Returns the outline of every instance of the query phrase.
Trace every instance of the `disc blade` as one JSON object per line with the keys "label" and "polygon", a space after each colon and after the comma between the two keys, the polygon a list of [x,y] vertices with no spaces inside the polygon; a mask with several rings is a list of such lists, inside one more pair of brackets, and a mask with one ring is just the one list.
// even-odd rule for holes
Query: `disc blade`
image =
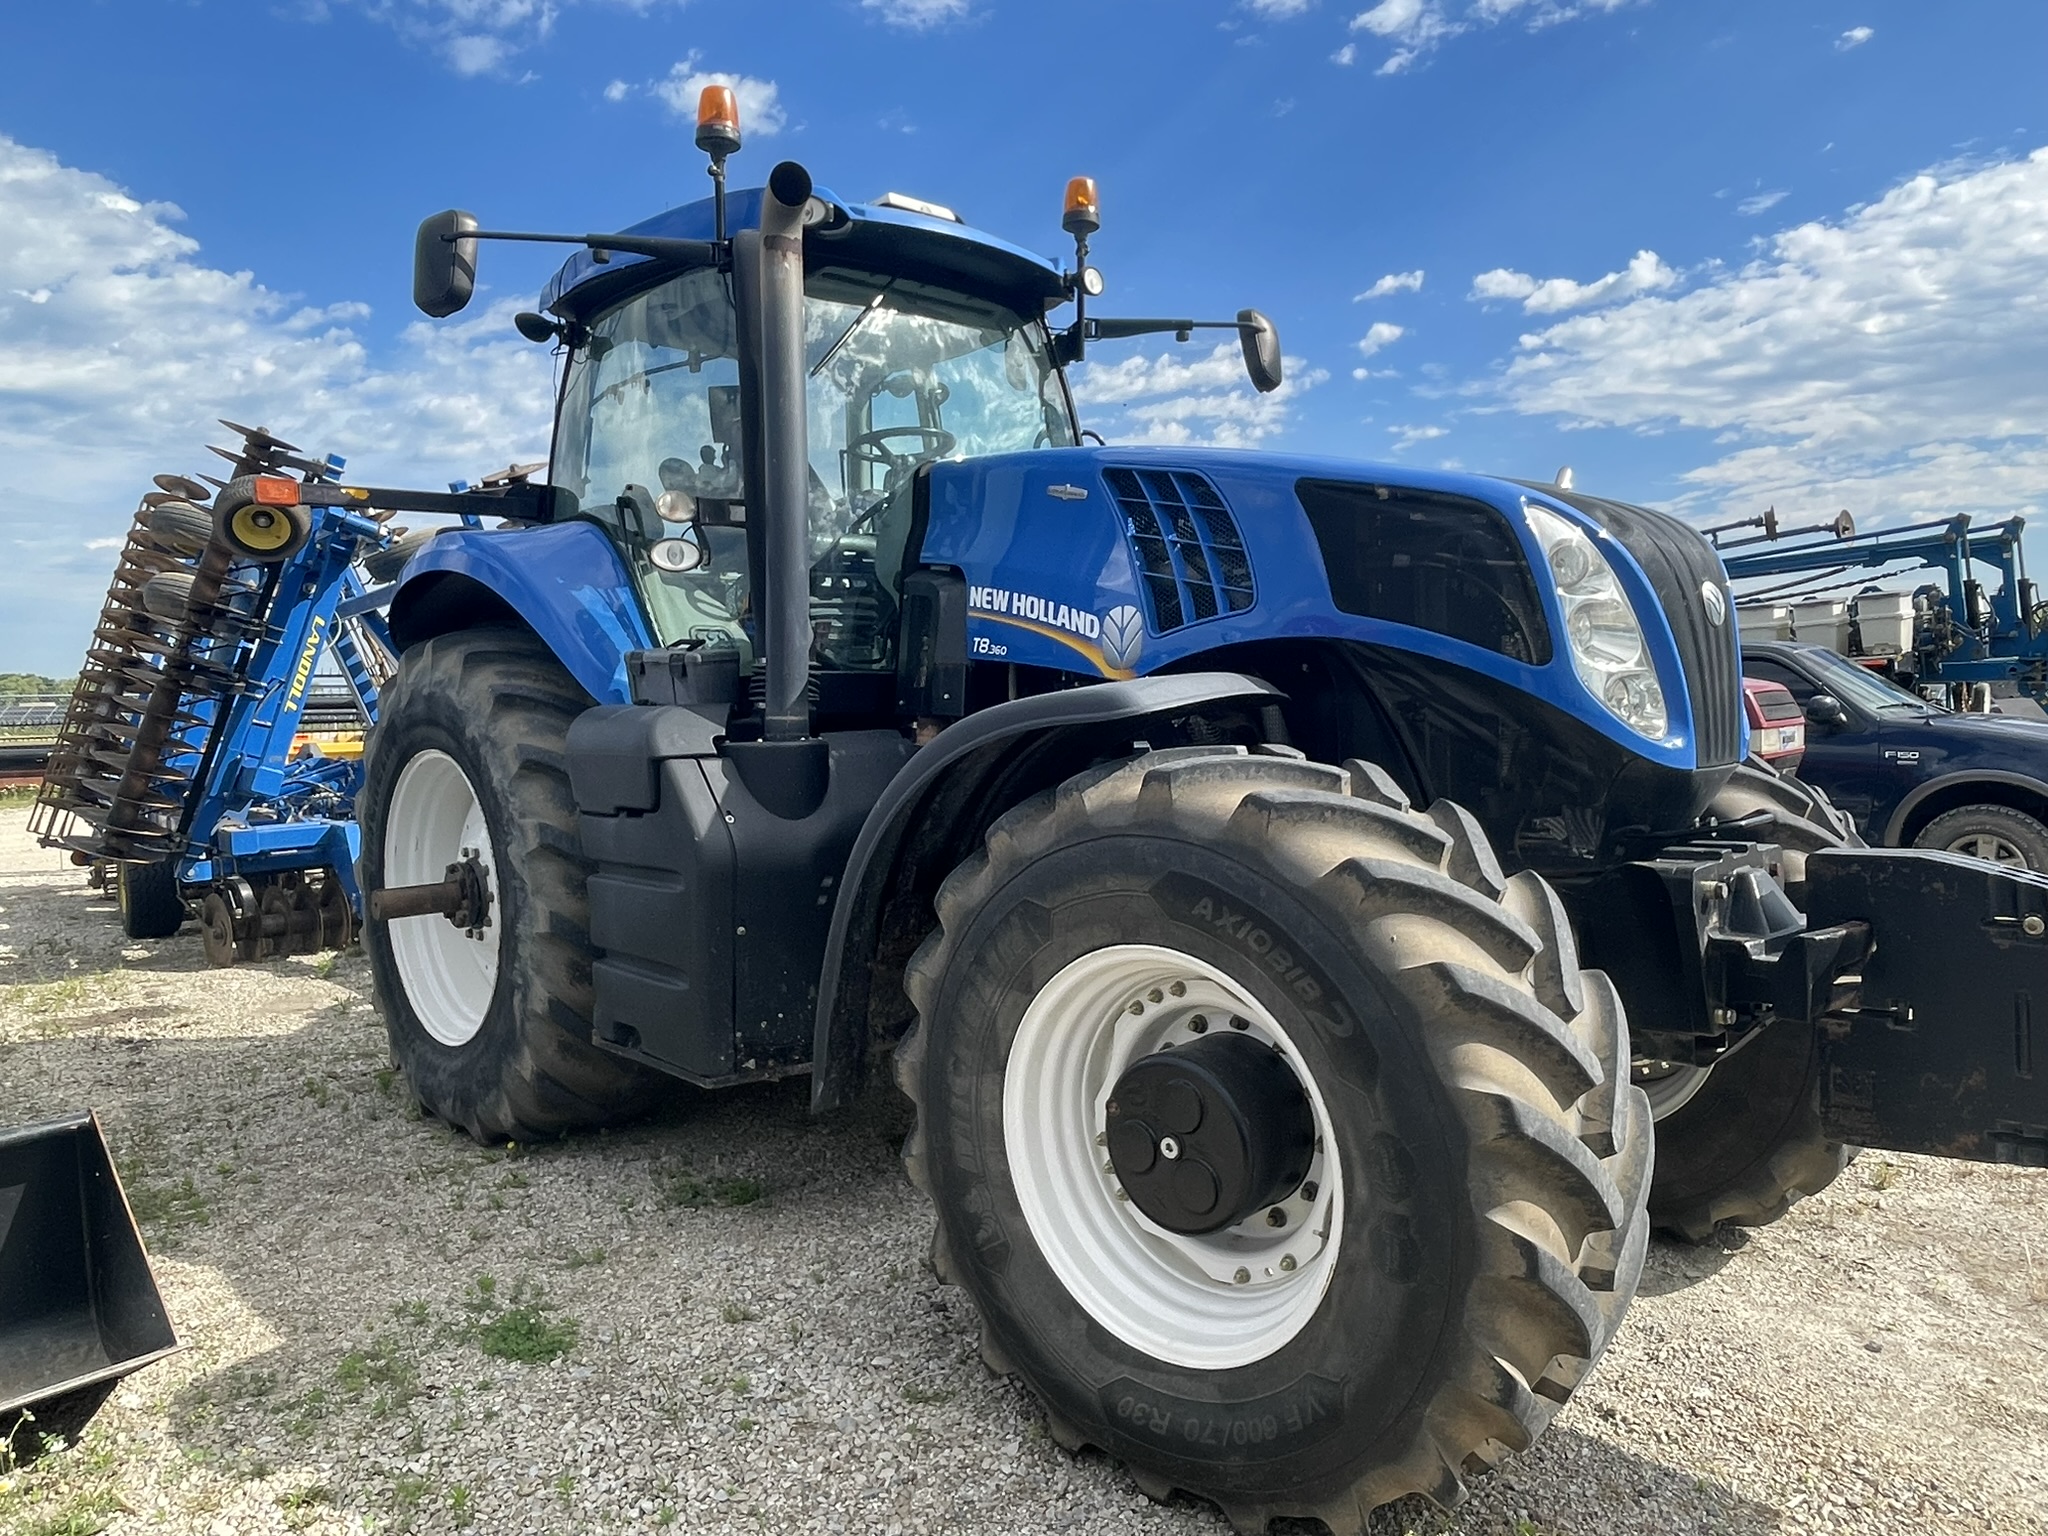
{"label": "disc blade", "polygon": [[153,483],[170,498],[201,502],[207,500],[210,494],[204,487],[188,477],[166,473],[153,476]]}

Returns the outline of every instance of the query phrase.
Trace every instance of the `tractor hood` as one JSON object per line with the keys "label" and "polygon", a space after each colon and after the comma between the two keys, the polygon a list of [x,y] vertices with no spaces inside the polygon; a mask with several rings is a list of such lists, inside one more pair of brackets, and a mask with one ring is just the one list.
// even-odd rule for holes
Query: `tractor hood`
{"label": "tractor hood", "polygon": [[[969,656],[1118,679],[1192,664],[1209,652],[1281,638],[1351,639],[1474,670],[1553,704],[1635,755],[1678,769],[1733,763],[1743,751],[1737,651],[1721,567],[1707,541],[1664,514],[1576,498],[1498,478],[1304,455],[1176,448],[1105,447],[1045,450],[932,465],[922,561],[959,569],[967,583]],[[1669,710],[1669,729],[1654,740],[1626,727],[1579,679],[1565,636],[1565,614],[1526,509],[1535,506],[1572,523],[1604,554],[1639,623]],[[1387,556],[1389,572],[1347,556],[1349,530],[1383,509],[1407,518],[1417,553]],[[1408,566],[1431,576],[1407,582]]]}

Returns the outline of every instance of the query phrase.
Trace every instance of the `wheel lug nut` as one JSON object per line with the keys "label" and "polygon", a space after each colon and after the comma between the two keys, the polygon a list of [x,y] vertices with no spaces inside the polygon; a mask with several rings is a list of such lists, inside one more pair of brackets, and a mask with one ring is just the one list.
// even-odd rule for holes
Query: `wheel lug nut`
{"label": "wheel lug nut", "polygon": [[1187,988],[1185,982],[1175,981],[1168,989],[1173,996],[1178,997],[1185,996]]}
{"label": "wheel lug nut", "polygon": [[1098,1146],[1106,1146],[1107,1142],[1107,1137],[1106,1132],[1097,1132],[1095,1138],[1095,1144]]}
{"label": "wheel lug nut", "polygon": [[1279,1263],[1279,1268],[1284,1272],[1292,1272],[1296,1267],[1296,1261],[1292,1255],[1283,1255]]}
{"label": "wheel lug nut", "polygon": [[1128,1192],[1119,1187],[1115,1192],[1115,1198],[1121,1202],[1127,1202],[1129,1198]]}
{"label": "wheel lug nut", "polygon": [[1287,1221],[1286,1212],[1281,1208],[1276,1206],[1268,1210],[1266,1217],[1267,1224],[1272,1227],[1283,1227]]}
{"label": "wheel lug nut", "polygon": [[1313,1202],[1318,1195],[1318,1186],[1315,1181],[1306,1181],[1300,1188],[1299,1197],[1305,1201]]}
{"label": "wheel lug nut", "polygon": [[1230,1021],[1231,1028],[1241,1031],[1248,1030],[1250,1026],[1249,1021],[1239,1016],[1233,1016]]}
{"label": "wheel lug nut", "polygon": [[1250,1279],[1249,1269],[1240,1266],[1235,1272],[1233,1278],[1234,1283],[1242,1285],[1249,1283]]}
{"label": "wheel lug nut", "polygon": [[1164,999],[1164,994],[1162,989],[1156,987],[1151,989],[1147,995],[1148,1000],[1152,1003],[1156,1004],[1161,1003]]}
{"label": "wheel lug nut", "polygon": [[1200,1014],[1195,1014],[1188,1019],[1188,1027],[1191,1032],[1197,1034],[1205,1033],[1209,1026],[1206,1017]]}

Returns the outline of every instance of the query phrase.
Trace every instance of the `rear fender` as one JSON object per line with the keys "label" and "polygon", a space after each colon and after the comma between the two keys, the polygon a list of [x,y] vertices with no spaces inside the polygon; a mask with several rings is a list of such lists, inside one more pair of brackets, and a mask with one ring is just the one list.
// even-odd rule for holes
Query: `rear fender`
{"label": "rear fender", "polygon": [[496,530],[451,530],[431,540],[405,568],[392,598],[389,623],[394,643],[402,651],[438,634],[512,619],[533,630],[598,704],[631,702],[623,657],[629,651],[648,648],[655,643],[633,594],[630,577],[605,533],[593,522],[573,521],[540,527]]}
{"label": "rear fender", "polygon": [[824,1111],[850,1102],[862,1082],[869,1039],[876,1023],[889,1024],[891,1009],[907,1019],[908,1002],[899,996],[902,967],[934,923],[931,898],[946,874],[976,849],[986,828],[1003,812],[1099,761],[1129,754],[1141,737],[1156,746],[1218,737],[1219,717],[1250,714],[1262,739],[1278,739],[1280,692],[1257,678],[1231,673],[1197,673],[1110,682],[998,704],[952,725],[904,766],[876,803],[856,840],[839,887],[821,970],[813,1049],[813,1110]]}

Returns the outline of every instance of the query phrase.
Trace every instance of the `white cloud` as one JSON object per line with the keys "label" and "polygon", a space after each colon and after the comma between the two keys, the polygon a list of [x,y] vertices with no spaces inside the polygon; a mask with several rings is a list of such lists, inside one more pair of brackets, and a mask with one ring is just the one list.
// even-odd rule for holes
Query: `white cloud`
{"label": "white cloud", "polygon": [[1754,216],[1767,211],[1789,196],[1787,190],[1777,189],[1760,192],[1742,200],[1737,206],[1738,213],[1744,216]]}
{"label": "white cloud", "polygon": [[1246,8],[1258,15],[1269,20],[1284,20],[1303,14],[1313,4],[1315,0],[1245,0]]}
{"label": "white cloud", "polygon": [[[550,410],[550,358],[511,331],[509,298],[457,323],[414,323],[377,356],[351,327],[369,313],[360,302],[308,304],[262,285],[253,274],[207,266],[170,204],[140,202],[100,175],[65,166],[49,153],[0,139],[0,326],[0,614],[10,650],[33,649],[35,668],[57,674],[75,666],[111,570],[98,541],[119,537],[151,473],[218,470],[203,445],[224,440],[216,416],[266,425],[310,450],[340,452],[364,481],[437,487],[452,478],[544,455]],[[48,290],[41,303],[16,298]]]}
{"label": "white cloud", "polygon": [[1449,434],[1449,429],[1439,425],[1430,424],[1410,426],[1391,426],[1386,429],[1395,439],[1392,447],[1394,452],[1402,452],[1418,443],[1442,438]]}
{"label": "white cloud", "polygon": [[1874,29],[1866,25],[1860,25],[1842,32],[1836,39],[1834,46],[1839,51],[1848,51],[1868,42],[1874,35]]}
{"label": "white cloud", "polygon": [[877,13],[885,23],[911,30],[924,30],[966,17],[969,11],[969,0],[861,0],[862,9]]}
{"label": "white cloud", "polygon": [[[1383,76],[1403,72],[1442,43],[1472,30],[1518,19],[1532,32],[1591,14],[1610,13],[1638,0],[1476,0],[1458,15],[1449,0],[1383,0],[1353,17],[1349,28],[1388,41],[1394,48],[1375,72]],[[1355,56],[1349,46],[1336,61],[1349,64]]]}
{"label": "white cloud", "polygon": [[1389,296],[1401,292],[1419,292],[1423,285],[1425,273],[1421,268],[1410,272],[1385,274],[1378,279],[1367,289],[1354,296],[1354,302],[1371,300]]}
{"label": "white cloud", "polygon": [[694,122],[700,93],[708,85],[726,85],[734,90],[743,134],[762,137],[773,136],[786,125],[787,115],[779,100],[779,88],[775,82],[723,71],[705,71],[698,67],[700,54],[694,50],[672,66],[668,76],[648,87],[675,115]]}
{"label": "white cloud", "polygon": [[2048,148],[2019,159],[1926,171],[1833,222],[1808,222],[1775,235],[1764,257],[1675,296],[1642,296],[1524,337],[1503,381],[1509,400],[1523,412],[1562,416],[1567,425],[1605,425],[1654,432],[1675,426],[1719,434],[1734,450],[1689,472],[1688,505],[1850,508],[1875,523],[1955,511],[2038,511],[2048,499],[2048,228]]}
{"label": "white cloud", "polygon": [[603,95],[605,100],[612,103],[617,103],[624,100],[631,92],[633,88],[626,81],[619,79],[614,79],[604,88]]}
{"label": "white cloud", "polygon": [[1331,61],[1340,66],[1349,67],[1355,62],[1357,51],[1355,43],[1347,43],[1330,55]]}
{"label": "white cloud", "polygon": [[[562,8],[591,4],[644,15],[669,3],[679,7],[688,0],[414,0],[398,5],[389,0],[337,0],[337,4],[351,4],[369,18],[391,26],[406,43],[438,53],[457,74],[467,76],[505,74],[513,57],[549,39]],[[330,7],[322,0],[299,7],[300,18],[317,24],[330,20]]]}
{"label": "white cloud", "polygon": [[1554,313],[1606,303],[1643,293],[1667,289],[1678,283],[1678,274],[1651,250],[1640,250],[1624,269],[1584,284],[1568,278],[1539,279],[1511,269],[1496,268],[1475,277],[1469,297],[1479,301],[1506,300],[1519,301],[1526,313]]}
{"label": "white cloud", "polygon": [[1356,343],[1362,357],[1370,358],[1405,335],[1405,327],[1387,322],[1375,322],[1369,328],[1365,336]]}
{"label": "white cloud", "polygon": [[[1072,387],[1085,419],[1112,441],[1251,447],[1287,428],[1299,395],[1327,380],[1326,370],[1308,368],[1302,358],[1284,358],[1285,382],[1269,395],[1256,394],[1246,377],[1239,343],[1227,340],[1207,354],[1188,358],[1168,352],[1155,357],[1129,356],[1112,363],[1088,362],[1075,370]],[[1108,426],[1094,421],[1096,412],[1107,413]]]}

